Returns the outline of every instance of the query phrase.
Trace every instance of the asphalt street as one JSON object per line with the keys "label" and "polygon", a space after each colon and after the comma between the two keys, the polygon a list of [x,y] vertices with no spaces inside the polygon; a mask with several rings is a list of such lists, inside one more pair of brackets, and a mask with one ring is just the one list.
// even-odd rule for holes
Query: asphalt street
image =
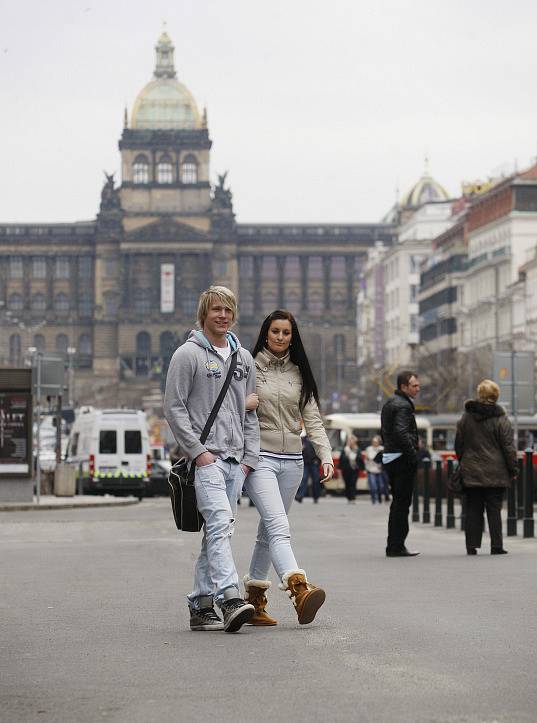
{"label": "asphalt street", "polygon": [[[200,535],[175,532],[167,499],[145,500],[139,505],[105,509],[69,509],[0,513],[0,661],[1,683],[0,721],[8,723],[89,722],[250,721],[325,721],[467,723],[534,723],[537,719],[537,540],[505,539],[510,555],[490,557],[487,542],[480,556],[467,557],[462,532],[415,523],[408,544],[423,553],[415,559],[384,558],[387,506],[373,506],[364,498],[353,506],[334,498],[294,505],[291,515],[295,554],[313,582],[326,588],[328,600],[313,624],[299,627],[288,597],[272,585],[269,611],[279,619],[278,626],[266,629],[244,628],[238,634],[190,632],[184,596],[188,593]],[[240,574],[246,572],[258,518],[256,509],[240,506],[233,545]]]}

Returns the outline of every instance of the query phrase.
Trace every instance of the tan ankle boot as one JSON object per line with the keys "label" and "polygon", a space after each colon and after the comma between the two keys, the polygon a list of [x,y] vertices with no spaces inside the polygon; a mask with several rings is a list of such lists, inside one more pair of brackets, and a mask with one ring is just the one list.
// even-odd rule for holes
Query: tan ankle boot
{"label": "tan ankle boot", "polygon": [[284,574],[280,588],[286,590],[293,603],[297,613],[299,624],[307,624],[313,621],[317,612],[324,602],[326,597],[325,591],[309,583],[303,570],[296,570]]}
{"label": "tan ankle boot", "polygon": [[250,604],[254,605],[255,611],[254,615],[249,621],[249,625],[260,626],[273,626],[277,624],[277,620],[268,615],[265,609],[267,604],[266,591],[271,587],[271,582],[267,580],[255,580],[246,575],[243,579],[245,590],[245,598]]}

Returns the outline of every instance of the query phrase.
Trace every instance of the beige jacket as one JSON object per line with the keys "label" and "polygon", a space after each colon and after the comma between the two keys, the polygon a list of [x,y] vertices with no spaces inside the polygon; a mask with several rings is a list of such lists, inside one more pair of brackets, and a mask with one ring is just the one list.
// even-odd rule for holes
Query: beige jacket
{"label": "beige jacket", "polygon": [[331,447],[323,425],[319,409],[314,399],[309,401],[301,413],[299,407],[302,379],[299,369],[290,359],[289,354],[280,359],[265,349],[255,356],[256,373],[256,389],[259,399],[257,414],[259,421],[261,436],[261,450],[279,453],[298,453],[302,451],[301,437],[302,421],[307,435],[322,463],[333,463]]}

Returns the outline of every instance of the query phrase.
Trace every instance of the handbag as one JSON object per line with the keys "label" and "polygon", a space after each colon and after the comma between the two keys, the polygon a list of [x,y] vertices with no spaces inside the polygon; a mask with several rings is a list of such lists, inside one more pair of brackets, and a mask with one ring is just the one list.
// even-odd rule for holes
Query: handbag
{"label": "handbag", "polygon": [[[195,475],[195,462],[183,457],[174,464],[169,472],[168,481],[171,491],[170,497],[175,524],[178,530],[190,532],[199,532],[204,524],[204,519],[198,509],[194,483]],[[224,383],[216,400],[200,437],[200,443],[204,445],[228,389],[237,364],[237,354],[235,353],[232,357],[229,369]]]}
{"label": "handbag", "polygon": [[447,483],[447,487],[449,492],[453,494],[461,494],[464,490],[462,471],[459,460],[459,463],[448,478]]}

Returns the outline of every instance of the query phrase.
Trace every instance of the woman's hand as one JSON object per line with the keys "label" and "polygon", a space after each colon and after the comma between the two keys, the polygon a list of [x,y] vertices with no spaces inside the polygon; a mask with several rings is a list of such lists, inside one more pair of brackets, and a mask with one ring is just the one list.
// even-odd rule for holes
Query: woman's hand
{"label": "woman's hand", "polygon": [[323,463],[322,468],[323,466],[323,477],[320,481],[321,484],[323,484],[327,481],[333,477],[334,472],[334,468],[333,464],[329,463]]}
{"label": "woman's hand", "polygon": [[251,393],[246,397],[245,404],[246,411],[252,411],[256,410],[259,404],[259,396],[255,393]]}

